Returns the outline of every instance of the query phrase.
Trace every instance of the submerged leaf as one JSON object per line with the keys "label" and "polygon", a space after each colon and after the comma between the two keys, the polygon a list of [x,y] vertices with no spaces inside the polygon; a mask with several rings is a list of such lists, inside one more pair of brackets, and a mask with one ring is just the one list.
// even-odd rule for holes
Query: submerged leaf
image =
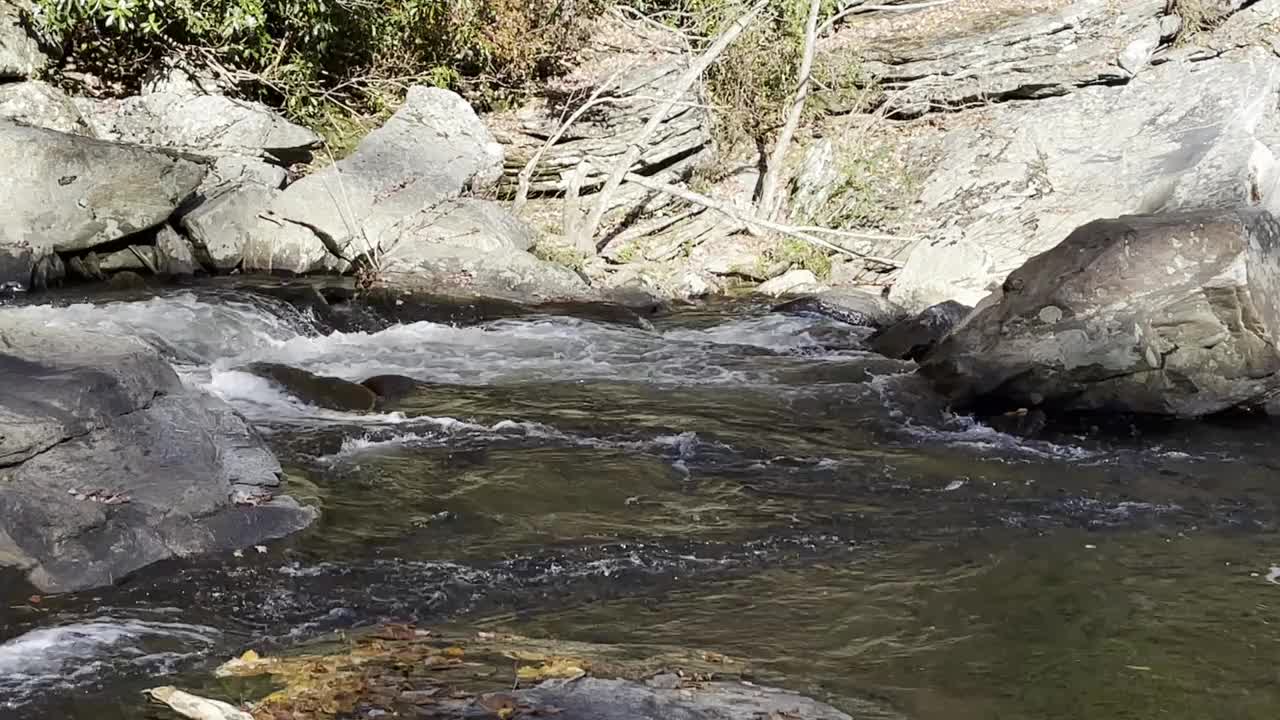
{"label": "submerged leaf", "polygon": [[179,714],[192,720],[254,720],[253,716],[225,702],[201,697],[179,690],[172,686],[162,686],[144,691],[151,699],[166,705]]}
{"label": "submerged leaf", "polygon": [[565,679],[570,680],[577,679],[586,675],[586,671],[581,667],[582,663],[579,661],[565,658],[551,658],[538,667],[525,666],[518,669],[517,677],[520,681],[529,682],[537,682],[549,679]]}

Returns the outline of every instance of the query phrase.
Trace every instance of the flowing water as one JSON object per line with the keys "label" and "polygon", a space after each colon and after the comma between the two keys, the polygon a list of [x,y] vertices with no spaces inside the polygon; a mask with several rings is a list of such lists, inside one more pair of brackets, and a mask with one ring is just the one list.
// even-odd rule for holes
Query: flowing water
{"label": "flowing water", "polygon": [[[763,680],[802,690],[865,718],[1273,718],[1280,709],[1280,593],[1275,428],[1266,422],[1142,423],[1111,417],[1053,429],[1041,440],[1016,439],[946,410],[904,364],[863,352],[863,331],[820,318],[781,316],[747,304],[712,306],[629,324],[535,314],[462,326],[417,322],[341,332],[284,302],[243,293],[188,289],[150,298],[6,309],[53,324],[124,332],[143,338],[169,356],[185,380],[220,395],[254,420],[283,461],[293,495],[324,508],[314,528],[261,550],[160,564],[112,588],[28,601],[31,590],[6,576],[0,604],[0,718],[98,720],[151,717],[137,690],[165,682],[196,686],[215,663],[245,649],[280,650],[328,632],[389,619],[507,629],[529,635],[612,643],[661,643],[708,649],[750,659]],[[253,361],[279,362],[352,380],[393,372],[433,383],[393,408],[366,416],[319,410],[238,369]]]}

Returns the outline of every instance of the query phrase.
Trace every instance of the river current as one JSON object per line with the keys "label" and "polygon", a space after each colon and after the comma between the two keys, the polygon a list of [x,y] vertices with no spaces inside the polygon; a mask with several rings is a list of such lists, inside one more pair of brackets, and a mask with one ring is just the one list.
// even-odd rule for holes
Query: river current
{"label": "river current", "polygon": [[[1274,718],[1280,705],[1280,587],[1276,426],[1266,420],[1168,423],[1096,417],[1050,428],[1036,440],[1009,436],[948,409],[905,364],[864,351],[865,331],[819,317],[782,315],[748,302],[689,308],[634,323],[534,314],[464,324],[389,322],[340,331],[305,310],[265,295],[196,288],[142,298],[82,300],[4,309],[50,324],[122,332],[153,343],[185,379],[226,399],[259,427],[285,466],[292,495],[322,507],[323,517],[305,533],[257,549],[154,566],[114,587],[29,601],[32,591],[10,575],[0,580],[0,719],[117,720],[152,717],[138,690],[163,683],[200,688],[212,666],[243,650],[282,651],[323,634],[386,620],[439,623],[605,643],[660,643],[712,650],[750,660],[765,681],[806,692],[862,718]],[[356,381],[393,372],[431,384],[376,414],[349,414],[311,407],[240,368],[262,360]]]}

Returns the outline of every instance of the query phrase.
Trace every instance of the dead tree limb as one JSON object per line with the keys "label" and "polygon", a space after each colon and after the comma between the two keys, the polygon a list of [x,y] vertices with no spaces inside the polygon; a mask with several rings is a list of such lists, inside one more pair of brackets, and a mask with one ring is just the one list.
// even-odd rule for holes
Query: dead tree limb
{"label": "dead tree limb", "polygon": [[544,154],[559,141],[571,126],[592,107],[600,102],[603,94],[614,86],[619,77],[634,67],[635,62],[626,67],[621,68],[613,73],[594,89],[586,101],[564,120],[557,129],[531,157],[518,175],[518,186],[512,209],[513,213],[518,215],[526,204],[532,175]]}
{"label": "dead tree limb", "polygon": [[811,0],[805,28],[805,41],[803,53],[797,74],[798,80],[796,90],[788,109],[786,119],[767,161],[765,174],[762,180],[761,193],[757,206],[757,216],[768,221],[775,218],[781,205],[779,193],[785,160],[795,134],[800,124],[809,92],[812,68],[816,49],[818,18],[823,0]]}
{"label": "dead tree limb", "polygon": [[700,194],[682,187],[658,181],[650,177],[628,172],[625,176],[625,180],[652,191],[670,195],[721,213],[737,224],[739,228],[754,226],[806,241],[814,245],[859,259],[873,262],[896,268],[903,264],[896,260],[860,253],[832,243],[803,230],[771,221],[758,218],[747,218],[740,214],[729,204]]}
{"label": "dead tree limb", "polygon": [[579,234],[574,240],[575,245],[584,247],[593,240],[596,232],[609,205],[610,196],[622,185],[624,179],[643,154],[645,144],[663,122],[674,106],[688,89],[755,19],[768,4],[770,0],[759,0],[745,13],[734,21],[681,76],[671,91],[671,97],[657,109],[636,137],[630,141],[628,149],[611,171],[585,221],[578,229]]}

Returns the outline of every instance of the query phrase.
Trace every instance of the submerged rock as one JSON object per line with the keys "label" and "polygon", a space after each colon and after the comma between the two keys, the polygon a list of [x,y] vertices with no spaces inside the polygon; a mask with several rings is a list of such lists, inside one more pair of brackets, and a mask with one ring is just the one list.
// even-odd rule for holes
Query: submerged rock
{"label": "submerged rock", "polygon": [[379,375],[364,380],[360,384],[378,396],[380,402],[394,402],[414,394],[420,388],[425,387],[427,383],[402,375]]}
{"label": "submerged rock", "polygon": [[146,565],[171,557],[249,546],[302,529],[314,519],[316,513],[279,494],[280,465],[247,422],[219,399],[185,386],[168,363],[150,348],[126,338],[52,329],[10,313],[0,318],[0,521],[0,563],[26,571],[30,582],[44,592],[63,592],[110,584]]}
{"label": "submerged rock", "polygon": [[1258,403],[1280,388],[1280,355],[1275,344],[1280,327],[1280,223],[1266,210],[1236,210],[1137,216],[1091,222],[1077,229],[1055,248],[1033,258],[1006,279],[1001,295],[986,300],[925,359],[920,370],[960,406],[984,402],[1009,407],[1118,411],[1181,416],[1200,416]]}
{"label": "submerged rock", "polygon": [[688,687],[660,687],[661,683],[646,684],[627,680],[590,678],[573,681],[549,681],[533,688],[512,693],[517,699],[534,707],[547,706],[558,708],[555,716],[564,720],[739,720],[755,720],[759,718],[803,718],[807,720],[852,720],[850,716],[830,706],[792,692],[740,682],[710,682]]}
{"label": "submerged rock", "polygon": [[899,321],[870,339],[869,344],[874,351],[895,359],[920,360],[953,328],[962,321],[972,308],[959,302],[947,301],[926,309],[914,317]]}
{"label": "submerged rock", "polygon": [[261,362],[246,366],[243,370],[267,379],[304,402],[318,407],[347,412],[368,412],[373,410],[377,402],[377,397],[372,390],[362,385],[334,377],[318,375],[298,368],[280,364]]}

